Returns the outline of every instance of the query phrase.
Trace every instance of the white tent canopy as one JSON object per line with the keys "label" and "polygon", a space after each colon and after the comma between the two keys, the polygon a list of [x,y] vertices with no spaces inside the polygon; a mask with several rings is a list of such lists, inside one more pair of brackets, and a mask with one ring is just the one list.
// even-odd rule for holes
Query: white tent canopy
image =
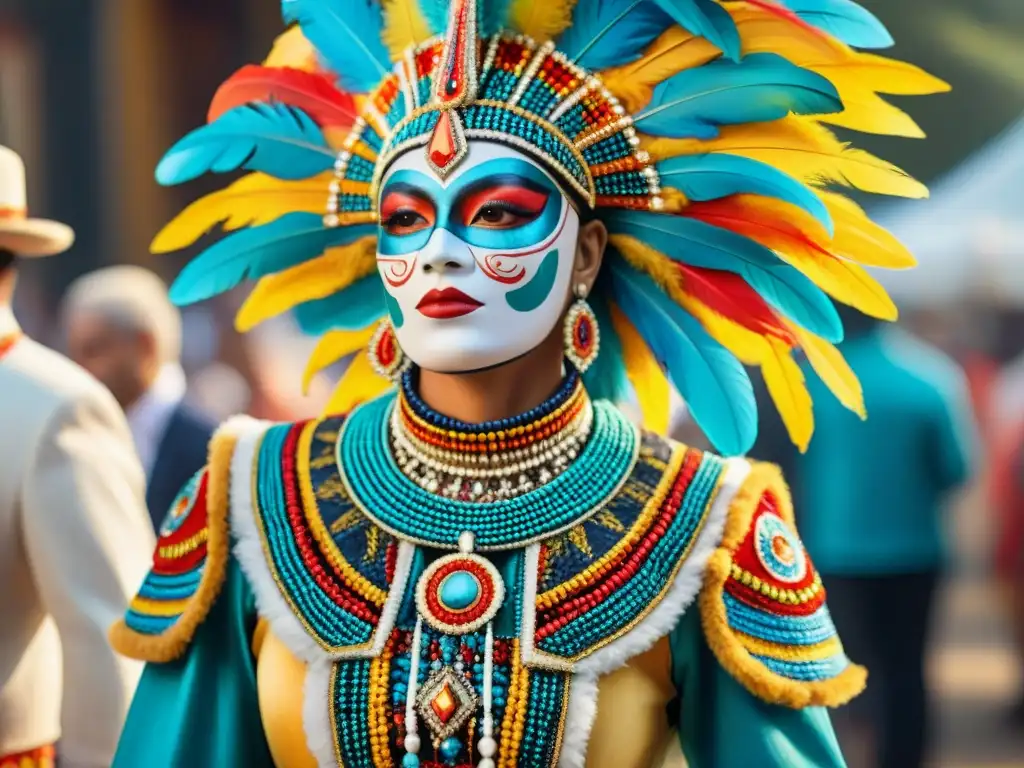
{"label": "white tent canopy", "polygon": [[877,277],[903,305],[933,305],[973,295],[981,295],[1024,304],[1024,117],[1009,128],[933,185],[931,198],[927,200],[903,200],[891,203],[874,211],[876,220],[895,234],[917,257],[920,268],[904,272],[878,272]]}

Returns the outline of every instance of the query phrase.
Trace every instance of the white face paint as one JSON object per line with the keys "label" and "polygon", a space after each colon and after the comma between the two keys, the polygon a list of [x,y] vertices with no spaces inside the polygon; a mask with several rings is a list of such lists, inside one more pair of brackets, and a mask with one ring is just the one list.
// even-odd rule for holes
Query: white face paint
{"label": "white face paint", "polygon": [[391,318],[402,350],[421,368],[441,372],[465,372],[499,365],[531,351],[549,335],[559,321],[568,296],[579,230],[579,217],[550,175],[530,157],[503,145],[472,140],[462,165],[442,182],[428,166],[424,148],[413,149],[397,159],[383,178],[379,208],[381,216],[377,263],[386,290]]}

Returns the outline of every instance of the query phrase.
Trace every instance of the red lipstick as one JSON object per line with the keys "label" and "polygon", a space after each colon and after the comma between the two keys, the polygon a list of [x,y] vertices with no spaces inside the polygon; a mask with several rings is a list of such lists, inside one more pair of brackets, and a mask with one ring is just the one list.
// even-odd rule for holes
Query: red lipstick
{"label": "red lipstick", "polygon": [[471,313],[483,305],[483,304],[455,288],[449,287],[442,289],[434,289],[426,293],[416,307],[424,316],[435,319],[450,319],[460,317]]}

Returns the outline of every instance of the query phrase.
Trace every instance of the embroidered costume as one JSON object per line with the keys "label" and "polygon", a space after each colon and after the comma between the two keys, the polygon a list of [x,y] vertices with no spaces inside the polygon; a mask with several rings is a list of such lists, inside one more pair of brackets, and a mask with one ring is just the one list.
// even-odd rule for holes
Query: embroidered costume
{"label": "embroidered costume", "polygon": [[[260,280],[237,317],[240,329],[290,309],[307,332],[323,336],[308,373],[355,353],[326,417],[288,425],[234,419],[214,437],[208,467],[184,488],[163,525],[151,573],[111,638],[122,653],[149,661],[114,766],[451,767],[658,766],[676,741],[693,767],[843,765],[823,707],[840,705],[862,690],[866,672],[848,660],[827,612],[824,588],[796,533],[788,490],[775,467],[699,451],[664,439],[670,381],[723,455],[742,456],[757,432],[752,389],[742,363],[759,367],[796,443],[805,446],[812,432],[810,401],[793,354],[800,350],[844,405],[863,411],[859,387],[835,346],[843,331],[829,296],[880,317],[894,317],[895,307],[861,266],[909,267],[911,256],[830,185],[918,197],[925,190],[898,168],[837,141],[823,124],[912,136],[917,127],[877,93],[931,93],[945,86],[912,66],[855,51],[892,42],[875,18],[848,0],[391,0],[284,0],[286,31],[263,66],[242,68],[217,91],[207,124],[175,144],[156,171],[163,184],[243,168],[253,173],[193,204],[157,236],[155,251],[186,247],[217,222],[232,232],[188,264],[171,291],[177,302],[201,301],[251,278]],[[420,370],[457,373],[505,364],[535,347],[563,321],[566,377],[549,399],[521,416],[479,425],[460,422],[431,409],[418,393]],[[596,283],[571,286],[578,237],[596,217],[611,237]],[[612,405],[633,390],[649,429],[638,430]]]}

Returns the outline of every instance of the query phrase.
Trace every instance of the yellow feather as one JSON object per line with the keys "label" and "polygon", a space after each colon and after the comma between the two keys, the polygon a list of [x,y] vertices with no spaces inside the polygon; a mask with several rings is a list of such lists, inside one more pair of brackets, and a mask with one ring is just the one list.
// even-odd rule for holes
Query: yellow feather
{"label": "yellow feather", "polygon": [[762,161],[808,183],[819,185],[838,183],[868,192],[914,198],[927,198],[927,188],[897,167],[862,150],[850,148],[848,144],[839,141],[829,130],[806,118],[791,116],[770,123],[723,126],[718,137],[708,141],[692,139],[646,138],[643,145],[653,156],[661,158],[709,152],[726,152]]}
{"label": "yellow feather", "polygon": [[857,264],[822,254],[809,248],[790,249],[780,254],[786,261],[795,266],[823,290],[838,301],[853,307],[868,315],[884,320],[893,321],[898,318],[898,309],[886,291],[872,276]]}
{"label": "yellow feather", "polygon": [[263,62],[264,66],[273,67],[289,67],[309,71],[317,67],[315,49],[304,36],[300,27],[296,24],[276,38],[270,53]]}
{"label": "yellow feather", "polygon": [[844,107],[843,112],[817,116],[818,121],[833,125],[867,133],[897,136],[907,138],[922,138],[926,135],[909,115],[869,90],[861,88],[852,88],[840,93]]}
{"label": "yellow feather", "polygon": [[759,366],[768,352],[767,342],[763,336],[746,328],[713,310],[698,299],[686,294],[681,305],[695,317],[713,338],[747,366]]}
{"label": "yellow feather", "polygon": [[922,95],[949,91],[948,84],[913,65],[877,55],[858,52],[834,38],[794,25],[790,21],[759,8],[740,3],[727,6],[737,25],[744,54],[764,52],[775,53],[800,66],[808,68],[828,78],[837,87],[842,97],[846,88],[866,89],[872,92],[905,95]]}
{"label": "yellow feather", "polygon": [[431,32],[416,0],[384,0],[385,25],[382,37],[389,50],[393,60],[398,61],[409,47],[416,45],[430,38]]}
{"label": "yellow feather", "polygon": [[845,407],[859,415],[862,419],[866,418],[866,412],[861,385],[857,377],[840,352],[834,345],[793,323],[788,323],[789,327],[796,336],[802,349],[815,372]]}
{"label": "yellow feather", "polygon": [[871,221],[864,211],[854,202],[837,193],[819,190],[818,194],[825,204],[831,215],[835,225],[835,234],[832,241],[832,249],[836,254],[861,264],[892,269],[904,269],[912,267],[917,263],[912,254],[888,231]]}
{"label": "yellow feather", "polygon": [[514,0],[510,15],[512,27],[537,41],[543,42],[556,37],[572,23],[572,13],[577,0]]}
{"label": "yellow feather", "polygon": [[317,373],[341,359],[357,351],[367,348],[378,325],[376,322],[362,329],[352,331],[336,330],[326,333],[319,341],[308,361],[303,376],[303,392],[307,394],[310,383]]}
{"label": "yellow feather", "polygon": [[610,244],[618,250],[630,265],[647,274],[674,300],[678,303],[682,301],[684,294],[680,286],[681,280],[679,272],[670,258],[644,243],[632,237],[623,235],[612,235],[609,239]]}
{"label": "yellow feather", "polygon": [[324,410],[325,414],[342,414],[350,412],[354,407],[376,397],[389,388],[390,382],[376,374],[371,365],[365,351],[360,351],[352,360],[348,368],[334,391],[330,400]]}
{"label": "yellow feather", "polygon": [[280,314],[300,304],[333,295],[359,279],[376,271],[376,237],[367,236],[347,246],[330,249],[320,256],[278,273],[262,278],[237,313],[235,323],[237,330],[244,332],[267,319]]}
{"label": "yellow feather", "polygon": [[639,333],[617,306],[611,304],[610,309],[612,324],[621,344],[627,376],[636,394],[641,410],[645,428],[661,434],[666,432],[669,426],[670,408],[670,391],[668,381],[661,367]]}
{"label": "yellow feather", "polygon": [[297,212],[323,213],[326,193],[333,175],[329,172],[303,181],[282,181],[264,174],[254,173],[244,176],[226,188],[207,195],[189,205],[161,230],[154,239],[150,247],[153,253],[162,253],[186,248],[221,221],[225,232],[245,226],[265,224],[288,213]]}
{"label": "yellow feather", "polygon": [[768,338],[767,342],[770,353],[761,361],[761,370],[766,385],[793,442],[803,452],[807,450],[814,428],[813,405],[803,374],[799,366],[792,358],[790,348],[779,339]]}
{"label": "yellow feather", "polygon": [[649,102],[655,85],[682,71],[703,65],[720,55],[720,51],[704,38],[696,37],[679,27],[673,27],[654,42],[638,61],[602,72],[601,78],[606,87],[617,96],[628,112],[636,112]]}

